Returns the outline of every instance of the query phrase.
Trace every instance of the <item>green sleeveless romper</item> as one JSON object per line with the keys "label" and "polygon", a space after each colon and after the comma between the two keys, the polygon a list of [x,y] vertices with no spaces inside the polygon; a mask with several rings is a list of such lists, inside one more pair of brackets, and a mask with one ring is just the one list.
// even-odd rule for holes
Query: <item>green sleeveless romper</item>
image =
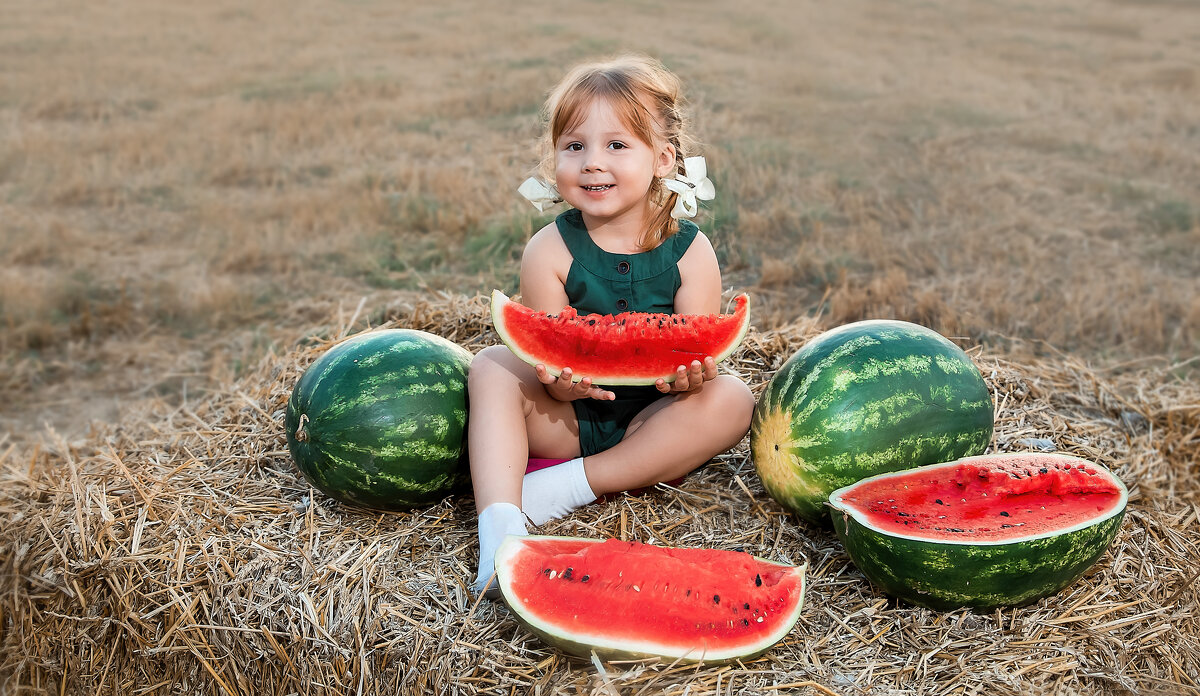
{"label": "green sleeveless romper", "polygon": [[[580,313],[615,314],[622,312],[674,313],[674,296],[682,283],[677,264],[696,236],[698,229],[691,221],[680,220],[678,232],[650,251],[633,254],[613,254],[598,247],[588,233],[580,212],[571,208],[556,218],[556,225],[573,258],[565,284],[569,304]],[[579,437],[582,456],[588,456],[610,448],[622,439],[631,420],[640,412],[663,395],[653,385],[608,387],[618,397],[613,401],[579,399],[572,402],[579,427]]]}

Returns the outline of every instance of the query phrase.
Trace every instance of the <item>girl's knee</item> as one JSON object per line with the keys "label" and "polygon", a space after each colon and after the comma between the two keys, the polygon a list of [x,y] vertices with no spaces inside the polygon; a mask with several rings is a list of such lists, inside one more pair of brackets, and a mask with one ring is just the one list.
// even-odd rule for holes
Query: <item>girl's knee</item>
{"label": "girl's knee", "polygon": [[501,344],[483,348],[472,360],[468,374],[468,382],[491,381],[513,376],[511,362],[514,357],[509,349]]}
{"label": "girl's knee", "polygon": [[747,428],[755,406],[755,398],[749,387],[740,379],[731,375],[718,375],[709,385],[705,385],[706,391],[711,385],[716,393],[712,401],[712,406],[738,422],[745,421]]}

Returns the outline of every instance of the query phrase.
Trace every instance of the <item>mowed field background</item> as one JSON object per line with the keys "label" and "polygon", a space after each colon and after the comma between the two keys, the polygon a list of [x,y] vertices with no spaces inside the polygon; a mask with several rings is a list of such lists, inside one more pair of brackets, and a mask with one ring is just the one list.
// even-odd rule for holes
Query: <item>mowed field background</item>
{"label": "mowed field background", "polygon": [[1200,5],[1186,0],[596,3],[422,2],[8,2],[0,29],[0,443],[32,442],[50,427],[69,437],[84,437],[93,422],[119,422],[123,411],[145,401],[180,402],[309,337],[381,323],[393,308],[413,298],[516,290],[516,265],[524,240],[545,221],[514,190],[535,164],[540,106],[549,87],[574,63],[632,50],[656,55],[682,76],[718,196],[700,221],[719,251],[727,288],[752,292],[760,330],[816,314],[829,326],[868,317],[897,317],[927,324],[967,345],[982,343],[1012,354],[1068,352],[1106,370],[1174,369],[1180,379],[1194,379],[1200,327]]}

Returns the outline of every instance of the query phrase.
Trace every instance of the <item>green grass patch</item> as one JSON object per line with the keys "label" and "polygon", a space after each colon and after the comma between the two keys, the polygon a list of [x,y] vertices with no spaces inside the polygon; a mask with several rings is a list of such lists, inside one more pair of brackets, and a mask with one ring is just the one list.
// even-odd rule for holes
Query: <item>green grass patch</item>
{"label": "green grass patch", "polygon": [[469,231],[464,243],[460,263],[463,268],[470,272],[494,272],[498,270],[518,267],[525,244],[530,239],[534,232],[553,220],[555,214],[547,214],[532,216],[524,214],[514,214],[507,217],[490,220],[477,229]]}
{"label": "green grass patch", "polygon": [[316,95],[332,94],[342,87],[344,82],[341,76],[331,71],[320,71],[311,73],[285,77],[275,80],[258,82],[243,86],[239,93],[242,101],[290,101]]}
{"label": "green grass patch", "polygon": [[1142,214],[1142,220],[1147,227],[1158,233],[1188,232],[1196,225],[1198,217],[1197,211],[1189,202],[1180,200],[1169,200],[1156,203]]}

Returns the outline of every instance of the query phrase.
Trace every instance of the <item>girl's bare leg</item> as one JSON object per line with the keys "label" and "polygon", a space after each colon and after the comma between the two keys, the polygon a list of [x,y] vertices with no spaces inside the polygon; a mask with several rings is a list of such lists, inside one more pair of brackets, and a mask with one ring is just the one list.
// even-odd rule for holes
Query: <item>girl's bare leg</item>
{"label": "girl's bare leg", "polygon": [[522,485],[530,450],[544,457],[576,457],[579,452],[577,425],[571,405],[552,398],[538,380],[533,368],[518,359],[505,346],[493,346],[483,350],[474,358],[469,375],[470,409],[468,427],[468,442],[471,472],[477,510],[480,552],[478,573],[471,589],[495,598],[499,588],[491,580],[494,570],[494,554],[506,535],[524,535],[527,531],[522,505]]}
{"label": "girl's bare leg", "polygon": [[579,456],[578,426],[571,404],[552,398],[537,379],[533,367],[518,359],[506,346],[498,345],[483,349],[473,360],[469,376],[469,396],[468,443],[471,472],[477,510],[482,511],[493,503],[506,502],[521,508],[521,485],[530,454],[548,458],[570,458]]}
{"label": "girl's bare leg", "polygon": [[635,489],[684,476],[715,456],[735,446],[748,431],[755,402],[752,392],[741,380],[730,375],[718,375],[699,390],[656,401],[635,417],[621,442],[606,451],[585,458],[584,465],[589,484],[596,495]]}

